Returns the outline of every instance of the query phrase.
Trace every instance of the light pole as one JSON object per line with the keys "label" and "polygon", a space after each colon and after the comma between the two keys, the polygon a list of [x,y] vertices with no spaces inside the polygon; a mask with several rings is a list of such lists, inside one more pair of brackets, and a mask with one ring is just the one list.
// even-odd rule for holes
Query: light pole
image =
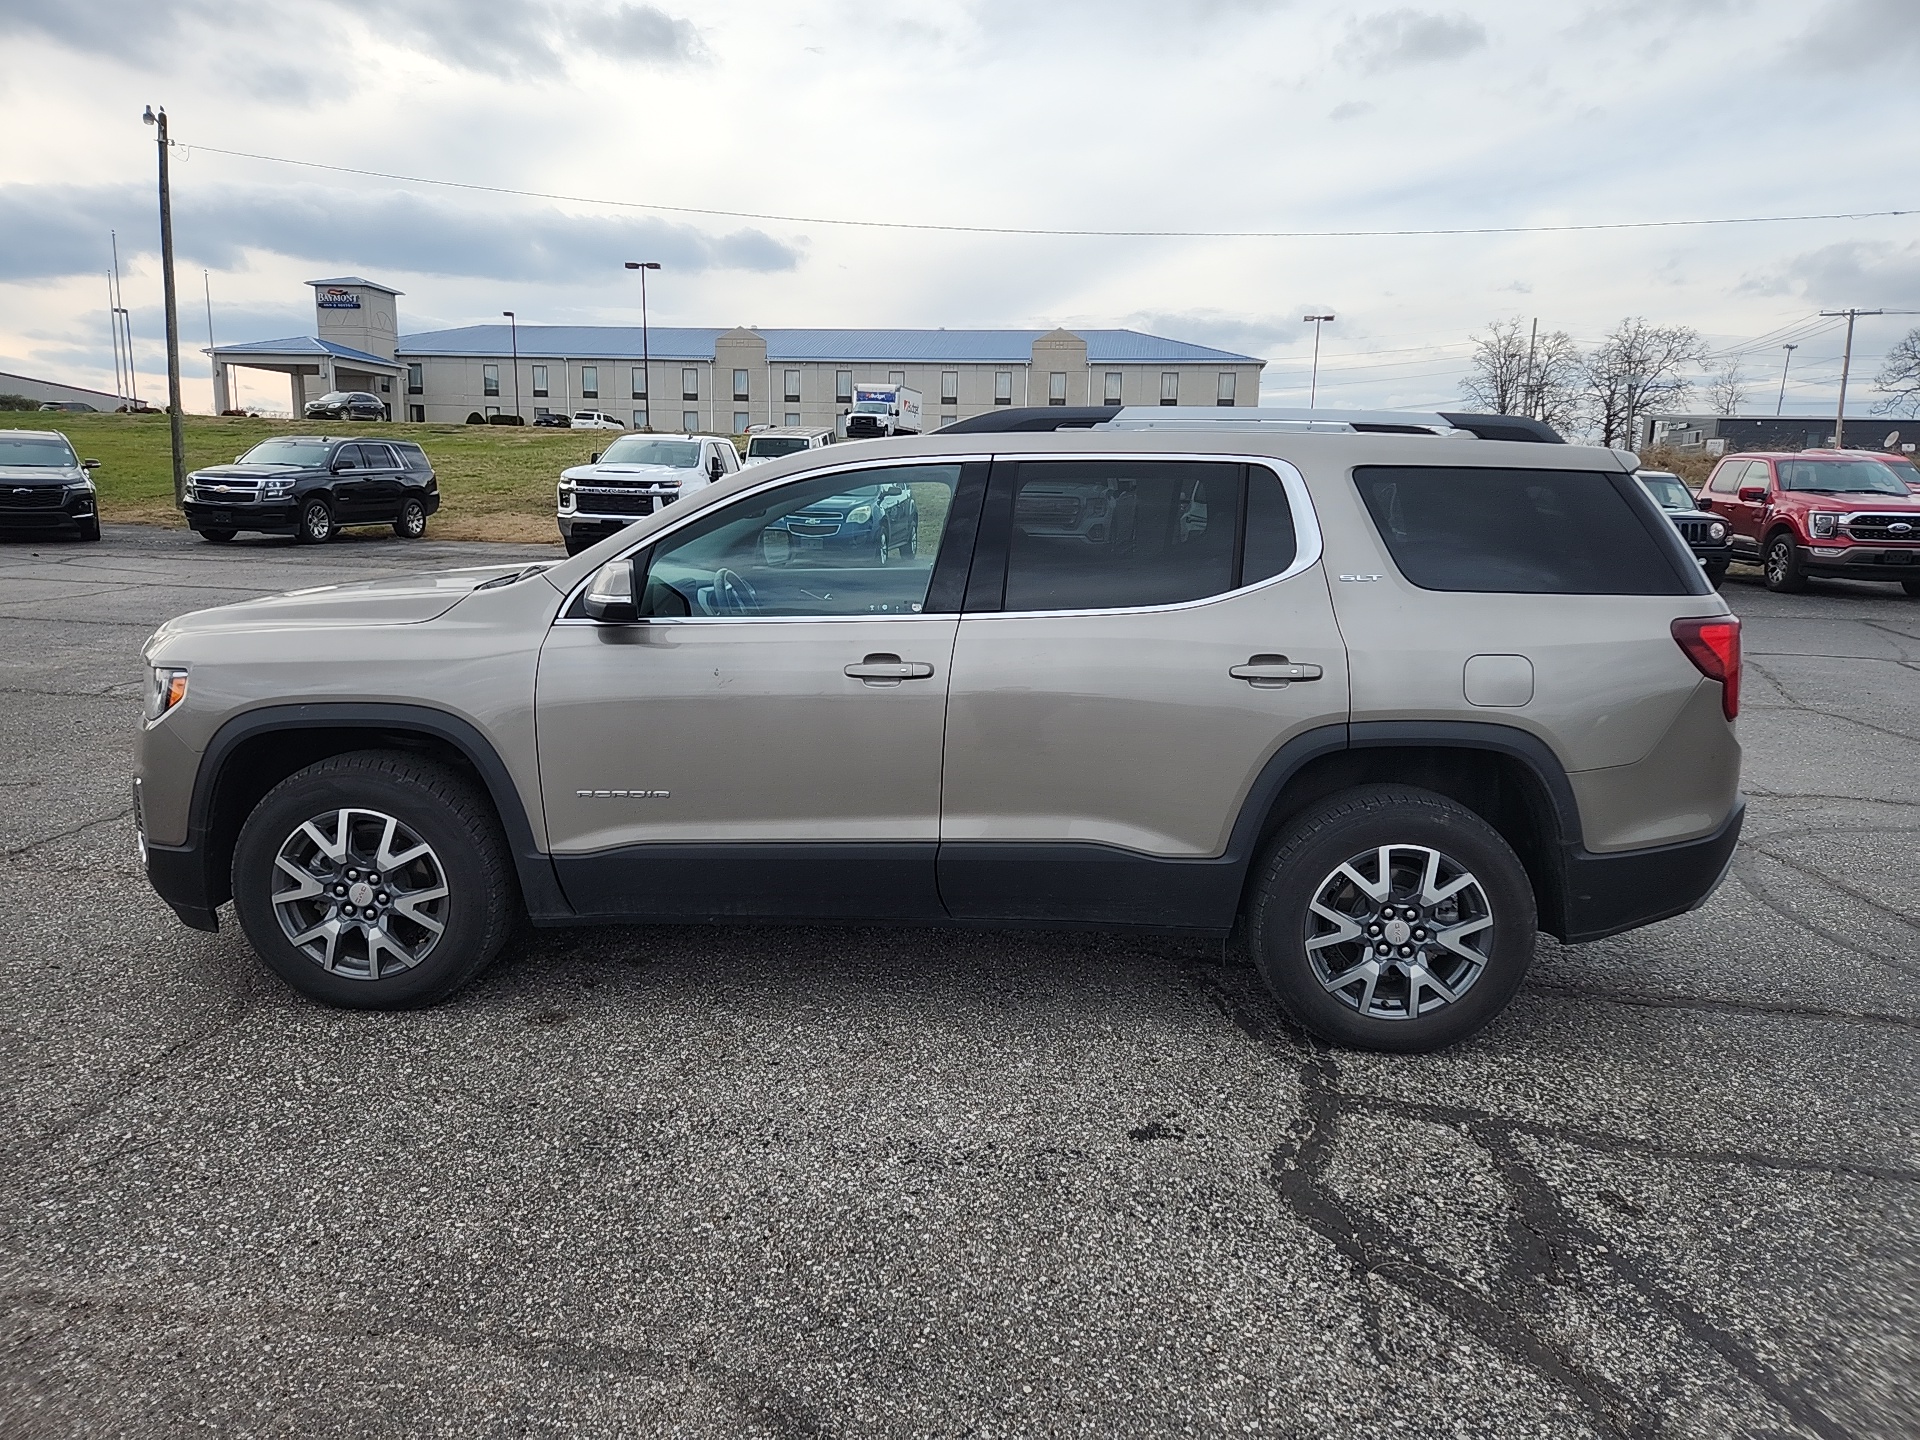
{"label": "light pole", "polygon": [[185,489],[184,446],[182,420],[177,301],[175,284],[173,239],[170,204],[169,151],[167,117],[163,107],[157,112],[149,105],[142,118],[144,123],[155,126],[158,152],[158,179],[169,393],[168,403],[174,495],[177,507],[183,505]]}
{"label": "light pole", "polygon": [[512,341],[512,368],[516,419],[522,419],[517,348],[517,316],[513,310],[503,310],[502,315],[510,320],[510,333]]}
{"label": "light pole", "polygon": [[1845,310],[1819,313],[1824,317],[1845,317],[1847,324],[1837,409],[1834,448],[1844,450],[1844,409],[1850,368],[1851,348],[1856,318],[1863,315],[1879,315],[1885,312],[1878,310],[1864,310],[1851,307]]}
{"label": "light pole", "polygon": [[651,387],[650,346],[647,313],[646,278],[648,270],[657,271],[662,268],[660,262],[646,261],[642,262],[624,261],[624,268],[639,272],[642,292],[642,307],[644,396],[646,403],[646,431],[651,432],[654,428],[651,423]]}
{"label": "light pole", "polygon": [[1316,408],[1317,400],[1317,366],[1322,323],[1335,320],[1335,315],[1329,314],[1310,314],[1303,316],[1303,323],[1313,323],[1315,327],[1314,349],[1310,385],[1310,410]]}
{"label": "light pole", "polygon": [[1776,417],[1783,415],[1784,395],[1792,352],[1798,347],[1797,343],[1789,343],[1782,346],[1785,353],[1783,364],[1782,376],[1776,408]]}

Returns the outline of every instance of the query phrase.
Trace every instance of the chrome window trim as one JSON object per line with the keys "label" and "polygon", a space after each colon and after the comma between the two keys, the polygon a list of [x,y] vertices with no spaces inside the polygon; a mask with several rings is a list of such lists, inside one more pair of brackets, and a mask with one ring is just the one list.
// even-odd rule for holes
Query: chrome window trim
{"label": "chrome window trim", "polygon": [[[821,467],[774,479],[731,496],[726,503],[744,500],[787,483],[866,470],[1028,461],[1097,462],[1109,461],[1244,464],[1265,467],[1276,474],[1288,499],[1296,531],[1296,556],[1287,569],[1253,584],[1191,600],[1160,605],[1078,610],[963,612],[950,617],[956,620],[987,620],[1069,616],[1152,614],[1192,609],[1243,596],[1285,582],[1319,564],[1323,554],[1323,536],[1304,478],[1291,463],[1273,456],[1244,454],[1116,451],[1059,452],[997,451],[942,457],[916,456],[861,460],[845,466]],[[630,624],[715,624],[870,621],[909,618],[944,618],[915,612],[900,615],[700,617],[650,617]],[[591,580],[590,574],[567,593],[552,624],[602,626],[609,622],[567,616]],[[701,508],[603,564],[631,557],[640,549],[656,545],[707,512]],[[607,517],[598,518],[632,520],[651,517]]]}

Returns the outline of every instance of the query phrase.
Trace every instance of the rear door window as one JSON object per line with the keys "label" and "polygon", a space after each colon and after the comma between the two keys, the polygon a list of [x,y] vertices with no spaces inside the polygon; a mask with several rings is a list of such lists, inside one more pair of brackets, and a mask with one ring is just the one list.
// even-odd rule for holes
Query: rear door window
{"label": "rear door window", "polygon": [[[997,466],[994,483],[1010,501],[1002,609],[1009,611],[1065,611],[1147,607],[1203,599],[1282,572],[1292,563],[1297,548],[1291,512],[1278,476],[1262,467],[1216,461],[1016,461],[1005,479]],[[969,608],[992,609],[991,597],[974,596]]]}
{"label": "rear door window", "polygon": [[1411,583],[1427,590],[1493,593],[1671,595],[1703,593],[1705,584],[1673,528],[1633,477],[1600,472],[1466,467],[1358,467],[1353,474],[1358,490],[1395,564]]}

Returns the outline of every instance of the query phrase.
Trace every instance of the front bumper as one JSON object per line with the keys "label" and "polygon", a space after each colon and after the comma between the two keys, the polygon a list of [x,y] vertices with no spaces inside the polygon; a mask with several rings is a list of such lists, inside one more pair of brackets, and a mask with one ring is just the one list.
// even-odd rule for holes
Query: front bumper
{"label": "front bumper", "polygon": [[1735,557],[1730,541],[1724,541],[1718,544],[1707,543],[1691,544],[1689,548],[1696,559],[1703,565],[1726,564],[1731,562]]}
{"label": "front bumper", "polygon": [[28,487],[0,487],[0,530],[76,530],[84,523],[97,517],[95,494],[68,495],[63,487],[35,486],[24,495],[17,492]]}
{"label": "front bumper", "polygon": [[1578,845],[1564,846],[1558,924],[1543,914],[1542,927],[1566,943],[1579,943],[1600,939],[1688,912],[1701,906],[1717,889],[1730,867],[1743,825],[1746,806],[1742,795],[1722,825],[1707,836],[1673,845],[1616,853],[1594,853]]}
{"label": "front bumper", "polygon": [[228,529],[270,533],[295,533],[298,523],[298,503],[290,499],[283,501],[224,503],[213,501],[187,500],[182,503],[188,527],[196,532],[207,529]]}
{"label": "front bumper", "polygon": [[1889,581],[1920,580],[1920,547],[1900,547],[1859,544],[1835,546],[1816,540],[1803,549],[1804,567],[1807,573],[1817,576]]}

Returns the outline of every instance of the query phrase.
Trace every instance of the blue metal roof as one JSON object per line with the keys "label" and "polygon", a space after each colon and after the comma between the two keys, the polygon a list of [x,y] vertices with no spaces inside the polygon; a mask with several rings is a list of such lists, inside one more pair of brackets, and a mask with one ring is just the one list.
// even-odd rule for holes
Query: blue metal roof
{"label": "blue metal roof", "polygon": [[308,335],[281,339],[216,346],[209,353],[218,357],[249,354],[262,355],[320,355],[393,369],[398,369],[401,363]]}
{"label": "blue metal roof", "polygon": [[[865,363],[902,362],[1028,363],[1034,341],[1051,332],[1039,329],[856,329],[772,328],[754,331],[766,340],[769,360]],[[1264,363],[1259,358],[1125,329],[1092,329],[1071,332],[1087,342],[1089,363]],[[522,325],[517,328],[519,355],[574,359],[638,359],[642,352],[642,332],[639,326],[566,326]],[[509,326],[483,324],[401,337],[397,351],[403,356],[463,356],[495,358],[511,354],[512,338]],[[665,361],[711,361],[715,341],[725,328],[652,326],[647,335],[650,356]]]}

